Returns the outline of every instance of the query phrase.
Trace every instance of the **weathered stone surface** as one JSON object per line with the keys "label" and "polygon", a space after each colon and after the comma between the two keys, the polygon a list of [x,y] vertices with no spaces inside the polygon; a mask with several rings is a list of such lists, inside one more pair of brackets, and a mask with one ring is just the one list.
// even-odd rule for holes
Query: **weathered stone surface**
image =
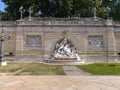
{"label": "weathered stone surface", "polygon": [[[7,39],[4,43],[4,54],[7,55],[11,54],[11,53],[16,56],[14,57],[24,56],[29,57],[27,56],[32,56],[44,58],[49,58],[52,54],[56,44],[61,40],[65,38],[66,38],[75,46],[80,57],[85,58],[83,57],[88,57],[93,56],[91,57],[98,56],[105,57],[110,56],[114,56],[112,57],[118,58],[118,53],[120,53],[120,23],[118,22],[113,22],[110,24],[108,25],[104,23],[107,21],[99,19],[97,20],[99,21],[94,21],[93,19],[87,18],[83,19],[77,19],[79,20],[73,19],[44,19],[34,19],[30,21],[26,19],[22,21],[18,20],[19,21],[9,22],[10,21],[2,22],[1,20],[0,25],[0,35],[3,28],[5,32],[5,36],[7,36],[9,32],[11,35],[11,39],[8,41]],[[41,44],[37,47],[31,46],[27,46],[26,44],[27,38],[28,36],[35,37],[41,37],[41,41],[40,39]],[[103,40],[102,41],[103,45],[99,47],[93,46],[91,47],[89,44],[89,37],[102,37]]]}

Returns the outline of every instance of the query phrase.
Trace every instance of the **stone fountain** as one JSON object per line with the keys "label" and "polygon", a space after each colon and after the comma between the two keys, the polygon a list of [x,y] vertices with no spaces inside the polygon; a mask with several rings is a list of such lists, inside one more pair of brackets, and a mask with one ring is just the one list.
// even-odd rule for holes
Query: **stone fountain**
{"label": "stone fountain", "polygon": [[57,58],[61,58],[65,59],[63,58],[73,59],[77,59],[78,61],[82,61],[78,54],[77,53],[76,47],[74,47],[71,45],[72,44],[68,42],[67,38],[64,38],[61,42],[57,43],[53,52],[51,56],[50,60],[53,60]]}

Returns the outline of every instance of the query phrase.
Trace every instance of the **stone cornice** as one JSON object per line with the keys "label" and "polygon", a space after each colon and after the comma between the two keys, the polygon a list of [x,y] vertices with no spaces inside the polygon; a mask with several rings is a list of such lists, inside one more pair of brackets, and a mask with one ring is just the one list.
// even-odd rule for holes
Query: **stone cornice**
{"label": "stone cornice", "polygon": [[94,18],[80,18],[78,19],[44,19],[32,20],[22,19],[24,20],[10,21],[0,21],[0,26],[33,26],[31,25],[36,26],[108,26],[109,27],[114,26],[118,26],[119,27],[120,26],[120,22],[118,21],[107,20],[99,19],[94,20]]}

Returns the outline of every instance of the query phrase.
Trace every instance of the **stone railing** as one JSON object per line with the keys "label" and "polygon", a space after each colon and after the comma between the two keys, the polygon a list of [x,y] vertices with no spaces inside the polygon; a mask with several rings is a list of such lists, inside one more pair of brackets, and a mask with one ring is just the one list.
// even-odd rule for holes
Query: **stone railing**
{"label": "stone railing", "polygon": [[32,20],[27,20],[29,19],[24,20],[21,20],[17,21],[17,25],[103,25],[103,23],[104,25],[103,20],[99,20],[99,19],[96,21],[95,22],[93,18],[61,18],[63,19],[59,18],[49,18],[51,19],[44,18],[46,19],[42,18],[37,20],[36,19]]}
{"label": "stone railing", "polygon": [[16,22],[14,21],[0,21],[0,26],[11,26],[16,25]]}
{"label": "stone railing", "polygon": [[41,19],[36,19],[30,20],[26,19],[14,21],[0,21],[0,26],[7,26],[22,25],[101,25],[99,26],[104,25],[111,25],[120,26],[120,22],[113,22],[115,21],[110,22],[110,23],[105,20],[103,20],[99,18],[98,17],[95,21],[94,18],[61,18],[63,19],[57,18],[48,18],[50,19],[46,18],[39,18]]}

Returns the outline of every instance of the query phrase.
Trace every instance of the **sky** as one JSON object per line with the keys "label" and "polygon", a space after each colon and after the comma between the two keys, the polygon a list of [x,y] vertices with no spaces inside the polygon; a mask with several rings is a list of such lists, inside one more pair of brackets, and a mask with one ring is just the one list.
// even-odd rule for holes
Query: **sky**
{"label": "sky", "polygon": [[0,1],[0,11],[4,11],[5,4],[1,2],[1,0]]}

